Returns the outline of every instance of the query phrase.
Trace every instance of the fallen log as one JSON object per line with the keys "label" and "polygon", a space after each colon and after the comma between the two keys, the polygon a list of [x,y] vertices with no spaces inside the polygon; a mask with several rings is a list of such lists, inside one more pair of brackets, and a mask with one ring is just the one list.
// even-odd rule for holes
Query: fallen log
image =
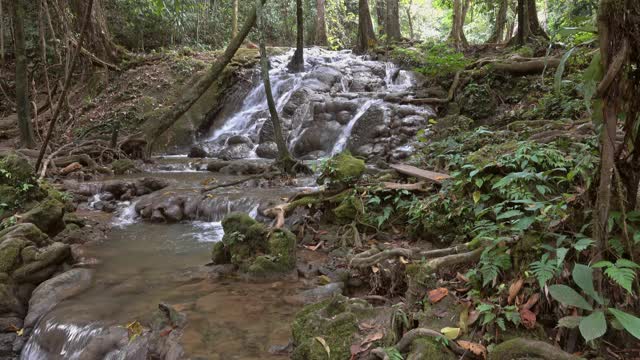
{"label": "fallen log", "polygon": [[383,182],[385,189],[394,190],[403,190],[414,191],[425,192],[428,190],[425,187],[426,183],[424,182],[405,184],[390,182]]}
{"label": "fallen log", "polygon": [[491,65],[494,71],[505,72],[514,76],[521,76],[541,74],[546,69],[550,69],[558,67],[560,63],[560,60],[556,58],[548,58],[550,59],[533,60],[521,62],[499,63],[494,63]]}
{"label": "fallen log", "polygon": [[433,182],[437,184],[442,184],[443,181],[452,177],[447,174],[441,173],[420,169],[416,167],[404,164],[393,164],[389,166],[398,172],[398,173],[422,179],[427,180]]}

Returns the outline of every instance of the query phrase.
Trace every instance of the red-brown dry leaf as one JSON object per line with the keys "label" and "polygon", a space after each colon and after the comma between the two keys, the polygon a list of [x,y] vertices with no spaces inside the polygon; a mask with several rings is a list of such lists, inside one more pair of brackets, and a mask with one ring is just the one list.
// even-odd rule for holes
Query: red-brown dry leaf
{"label": "red-brown dry leaf", "polygon": [[486,359],[487,354],[487,350],[486,347],[481,344],[467,341],[463,340],[458,340],[457,342],[460,347],[465,350],[466,350],[483,359]]}
{"label": "red-brown dry leaf", "polygon": [[522,278],[519,278],[510,285],[507,302],[511,305],[518,294],[522,288],[524,281]]}
{"label": "red-brown dry leaf", "polygon": [[521,309],[520,312],[521,321],[525,328],[530,329],[534,328],[536,323],[536,316],[534,313],[527,309]]}
{"label": "red-brown dry leaf", "polygon": [[376,331],[378,332],[374,332],[367,335],[363,341],[362,340],[361,346],[374,342],[383,338],[384,336],[384,332],[382,331]]}
{"label": "red-brown dry leaf", "polygon": [[458,280],[466,283],[469,282],[469,279],[465,276],[462,274],[458,272],[457,272],[456,276],[456,280],[457,278]]}
{"label": "red-brown dry leaf", "polygon": [[447,288],[439,288],[429,291],[428,295],[429,301],[433,304],[440,302],[441,300],[447,296],[449,292]]}
{"label": "red-brown dry leaf", "polygon": [[522,307],[524,309],[529,310],[539,301],[540,297],[541,296],[537,293],[534,293],[527,301]]}

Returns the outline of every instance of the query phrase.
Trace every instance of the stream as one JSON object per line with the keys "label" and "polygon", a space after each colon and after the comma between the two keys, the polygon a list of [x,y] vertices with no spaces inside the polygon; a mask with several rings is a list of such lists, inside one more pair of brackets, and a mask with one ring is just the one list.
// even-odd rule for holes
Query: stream
{"label": "stream", "polygon": [[[256,217],[258,206],[269,201],[276,202],[314,184],[312,177],[286,187],[272,188],[248,187],[219,189],[212,197],[206,218],[169,224],[153,223],[141,220],[136,212],[136,200],[120,203],[117,211],[109,221],[112,228],[106,241],[85,247],[86,256],[100,261],[93,269],[93,283],[88,290],[59,304],[38,322],[22,352],[22,360],[61,359],[134,359],[126,342],[126,325],[136,321],[146,325],[152,322],[152,315],[160,303],[170,304],[188,318],[180,343],[190,359],[283,359],[287,357],[269,354],[270,346],[288,344],[291,335],[290,324],[301,305],[283,300],[301,292],[306,287],[302,280],[288,279],[263,283],[249,282],[240,277],[220,277],[207,270],[213,243],[221,240],[223,233],[220,222],[229,212],[242,211]],[[385,101],[389,94],[409,91],[414,84],[412,75],[388,63],[367,60],[347,52],[334,52],[313,48],[306,55],[306,72],[293,75],[285,70],[292,52],[272,58],[271,78],[278,109],[282,116],[287,141],[292,152],[301,159],[318,159],[347,150],[370,159],[377,156],[400,158],[411,149],[410,139],[434,115],[431,110]],[[268,133],[268,113],[262,84],[254,81],[255,86],[249,91],[232,116],[215,122],[211,130],[196,143],[214,157],[227,160],[265,157],[265,149],[273,146]],[[204,162],[180,156],[160,157],[155,164],[144,169],[145,173],[127,177],[153,176],[173,181],[171,187],[159,191],[195,194],[213,177],[219,182],[233,181],[239,176],[208,173]],[[91,204],[82,211],[82,216],[104,218],[104,214],[92,209]],[[92,202],[100,201],[99,194]]]}

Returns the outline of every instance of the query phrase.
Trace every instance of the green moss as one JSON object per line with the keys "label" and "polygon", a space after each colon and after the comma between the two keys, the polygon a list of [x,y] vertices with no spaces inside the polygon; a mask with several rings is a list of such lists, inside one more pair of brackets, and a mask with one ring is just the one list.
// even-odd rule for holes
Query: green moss
{"label": "green moss", "polygon": [[357,217],[358,211],[353,202],[352,198],[348,198],[344,200],[335,209],[334,207],[333,212],[338,222],[343,223],[348,223],[352,221]]}
{"label": "green moss", "polygon": [[458,358],[453,354],[443,345],[439,343],[433,338],[419,338],[413,341],[409,355],[407,356],[407,360],[421,360],[425,359],[434,360],[454,360]]}
{"label": "green moss", "polygon": [[130,171],[135,169],[135,164],[132,160],[128,159],[120,159],[112,162],[111,166],[115,175],[122,175]]}
{"label": "green moss", "polygon": [[34,170],[27,160],[18,155],[13,153],[8,154],[0,159],[0,184],[8,184],[13,186],[24,183],[34,183]]}
{"label": "green moss", "polygon": [[502,143],[494,144],[489,144],[470,154],[466,159],[478,167],[484,166],[498,158],[500,156],[505,154],[512,153],[517,149],[519,145],[517,141],[510,141]]}
{"label": "green moss", "polygon": [[437,120],[435,124],[432,125],[431,129],[434,133],[428,137],[434,140],[442,139],[447,137],[461,133],[470,129],[474,122],[471,118],[461,115],[450,115],[443,118]]}
{"label": "green moss", "polygon": [[20,218],[20,222],[25,223],[31,223],[37,226],[41,230],[51,236],[53,236],[64,230],[65,226],[63,219],[65,211],[65,206],[56,199],[49,198],[26,213],[22,214]]}
{"label": "green moss", "polygon": [[495,114],[498,105],[494,94],[488,84],[479,85],[479,84],[472,83],[472,84],[467,85],[460,95],[458,102],[459,102],[462,114],[470,117],[476,120],[487,118]]}
{"label": "green moss", "polygon": [[245,213],[236,212],[228,215],[222,220],[222,224],[225,234],[229,234],[235,232],[244,234],[252,226],[258,223],[258,222]]}
{"label": "green moss", "polygon": [[220,241],[214,244],[212,252],[212,262],[215,264],[225,264],[230,262],[230,255],[226,249],[224,243]]}
{"label": "green moss", "polygon": [[4,240],[0,245],[0,272],[4,272],[8,273],[12,271],[19,263],[20,256],[21,250],[29,244],[29,242],[19,238],[12,237]]}
{"label": "green moss", "polygon": [[349,184],[359,179],[365,171],[366,169],[364,160],[356,158],[347,152],[343,152],[327,161],[327,162],[324,166],[322,175],[318,179],[318,183],[323,184],[327,179],[330,184]]}

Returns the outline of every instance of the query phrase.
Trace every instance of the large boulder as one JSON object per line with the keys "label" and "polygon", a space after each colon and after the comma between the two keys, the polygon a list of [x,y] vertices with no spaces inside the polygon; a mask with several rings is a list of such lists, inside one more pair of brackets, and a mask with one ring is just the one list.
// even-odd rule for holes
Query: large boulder
{"label": "large boulder", "polygon": [[296,264],[296,236],[286,229],[277,229],[269,231],[265,225],[255,220],[245,213],[232,213],[223,219],[222,224],[225,234],[221,242],[214,244],[212,258],[214,264],[232,263],[242,271],[257,277],[267,277],[278,274],[286,273],[294,269]]}
{"label": "large boulder", "polygon": [[51,310],[54,306],[66,299],[76,295],[88,289],[91,284],[93,276],[93,270],[79,268],[77,269],[72,269],[42,283],[33,291],[31,299],[29,301],[29,310],[23,325],[27,328],[33,327],[41,317]]}
{"label": "large boulder", "polygon": [[26,260],[23,265],[19,267],[13,272],[12,276],[15,281],[22,283],[28,283],[37,284],[47,279],[57,271],[60,264],[70,258],[71,253],[69,244],[58,243],[54,243],[42,249],[33,249]]}
{"label": "large boulder", "polygon": [[356,158],[347,152],[343,152],[334,157],[327,162],[322,174],[318,178],[317,182],[320,184],[327,182],[338,185],[345,185],[358,180],[365,172],[366,168],[364,160]]}
{"label": "large boulder", "polygon": [[65,224],[63,219],[65,211],[65,205],[53,198],[49,198],[38,205],[29,211],[21,215],[19,221],[22,223],[32,223],[45,233],[51,236],[54,236],[65,229]]}

